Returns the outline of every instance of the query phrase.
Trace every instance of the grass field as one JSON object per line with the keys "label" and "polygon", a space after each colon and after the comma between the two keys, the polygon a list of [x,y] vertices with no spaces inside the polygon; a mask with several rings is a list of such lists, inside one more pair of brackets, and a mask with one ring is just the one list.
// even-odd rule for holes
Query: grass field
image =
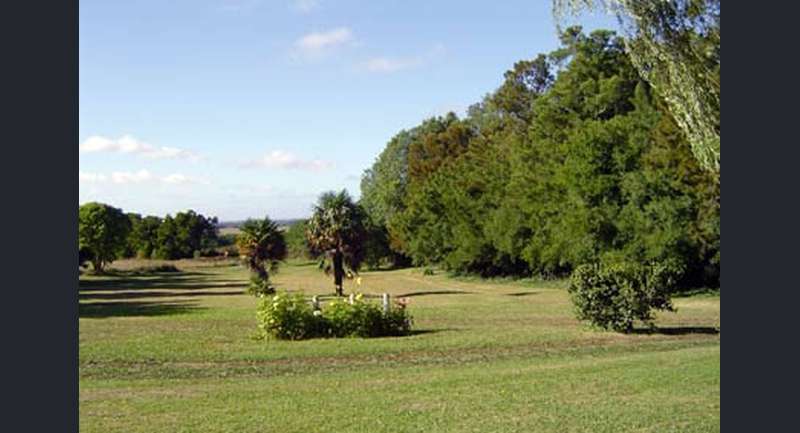
{"label": "grass field", "polygon": [[[80,431],[85,432],[707,432],[720,431],[720,300],[718,295],[701,294],[674,299],[679,312],[658,315],[659,332],[627,335],[591,330],[575,320],[564,284],[451,278],[444,275],[423,276],[418,269],[362,273],[362,291],[409,296],[416,333],[401,338],[316,340],[293,342],[254,340],[256,298],[243,294],[248,276],[243,268],[223,262],[178,261],[183,272],[143,276],[124,271],[142,263],[120,262],[115,275],[104,277],[82,276],[80,282]],[[309,294],[331,292],[331,281],[312,264],[293,263],[283,266],[274,279],[278,289],[301,290]]]}

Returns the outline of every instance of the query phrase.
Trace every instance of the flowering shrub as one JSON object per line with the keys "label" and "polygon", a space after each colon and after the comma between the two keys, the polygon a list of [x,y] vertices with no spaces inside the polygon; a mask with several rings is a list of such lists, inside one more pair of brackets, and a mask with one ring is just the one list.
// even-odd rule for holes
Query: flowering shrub
{"label": "flowering shrub", "polygon": [[258,327],[262,337],[271,336],[280,339],[296,340],[316,337],[320,330],[321,320],[319,315],[315,315],[310,305],[301,294],[280,293],[273,296],[261,296],[257,311]]}
{"label": "flowering shrub", "polygon": [[329,302],[323,310],[314,310],[309,302],[300,294],[280,293],[270,297],[262,297],[258,307],[257,316],[262,337],[270,336],[280,339],[299,339],[321,337],[372,337],[405,335],[409,333],[412,322],[403,302],[399,302],[386,314],[379,305],[369,302],[360,294],[354,297],[352,303],[348,300],[341,298]]}

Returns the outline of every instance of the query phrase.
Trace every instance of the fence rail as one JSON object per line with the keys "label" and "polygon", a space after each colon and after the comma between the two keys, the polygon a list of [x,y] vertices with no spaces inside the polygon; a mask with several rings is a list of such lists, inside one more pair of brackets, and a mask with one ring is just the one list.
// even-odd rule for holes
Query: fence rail
{"label": "fence rail", "polygon": [[[388,293],[378,294],[373,294],[361,293],[362,297],[366,298],[381,299],[382,303],[383,310],[385,313],[389,312],[391,307],[390,300],[390,296]],[[340,299],[341,297],[337,295],[316,295],[311,297],[310,301],[315,310],[320,310],[320,301],[332,299]],[[351,293],[348,297],[348,302],[352,304],[355,300],[355,294]]]}

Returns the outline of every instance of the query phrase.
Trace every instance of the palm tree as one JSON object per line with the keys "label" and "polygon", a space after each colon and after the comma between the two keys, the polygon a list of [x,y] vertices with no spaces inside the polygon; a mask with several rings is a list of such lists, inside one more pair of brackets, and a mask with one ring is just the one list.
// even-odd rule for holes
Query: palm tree
{"label": "palm tree", "polygon": [[364,257],[364,244],[367,236],[364,223],[366,216],[362,208],[352,200],[345,189],[338,193],[328,192],[322,194],[313,209],[313,214],[308,223],[306,234],[313,255],[323,257],[321,265],[328,274],[333,270],[336,295],[343,296],[342,280],[345,274],[345,266],[353,273],[357,272]]}
{"label": "palm tree", "polygon": [[251,280],[250,291],[255,294],[265,294],[275,291],[269,284],[269,272],[276,272],[279,262],[286,258],[287,249],[284,237],[277,224],[267,216],[262,220],[248,219],[240,228],[240,232],[236,239],[240,254],[253,274]]}

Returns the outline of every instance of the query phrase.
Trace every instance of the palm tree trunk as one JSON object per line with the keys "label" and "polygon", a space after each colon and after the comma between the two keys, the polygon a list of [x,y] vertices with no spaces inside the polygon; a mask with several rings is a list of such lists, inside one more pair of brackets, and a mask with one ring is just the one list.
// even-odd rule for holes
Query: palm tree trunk
{"label": "palm tree trunk", "polygon": [[334,253],[333,257],[334,275],[335,284],[336,292],[338,296],[343,296],[343,289],[342,285],[344,273],[343,266],[343,255],[340,249],[338,247]]}

